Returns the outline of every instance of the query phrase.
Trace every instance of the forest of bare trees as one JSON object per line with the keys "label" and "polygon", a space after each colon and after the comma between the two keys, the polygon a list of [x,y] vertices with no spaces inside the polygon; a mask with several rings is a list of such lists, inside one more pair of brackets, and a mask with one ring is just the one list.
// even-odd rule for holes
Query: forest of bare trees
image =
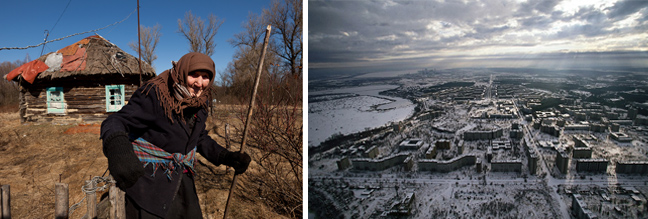
{"label": "forest of bare trees", "polygon": [[[253,155],[254,160],[261,168],[258,174],[247,174],[250,181],[257,182],[256,189],[264,202],[280,213],[295,218],[302,218],[303,146],[302,72],[303,33],[302,28],[302,0],[275,0],[261,15],[250,13],[247,22],[243,24],[244,30],[230,39],[229,43],[237,48],[233,59],[221,74],[221,88],[218,95],[225,95],[232,101],[242,103],[248,102],[252,88],[267,24],[272,26],[271,40],[266,55],[256,101],[250,133],[251,140],[250,146],[257,148],[262,153]],[[245,118],[242,111],[239,118]]]}
{"label": "forest of bare trees", "polygon": [[18,83],[11,81],[7,81],[6,78],[7,74],[16,68],[30,61],[28,56],[23,60],[17,60],[12,62],[7,61],[0,63],[0,76],[3,76],[0,80],[0,112],[17,112],[18,108],[19,100],[19,88]]}

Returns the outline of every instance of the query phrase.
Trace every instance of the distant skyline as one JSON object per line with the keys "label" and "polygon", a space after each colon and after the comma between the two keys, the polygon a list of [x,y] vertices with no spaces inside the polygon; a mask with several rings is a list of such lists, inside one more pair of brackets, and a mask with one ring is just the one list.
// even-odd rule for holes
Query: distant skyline
{"label": "distant skyline", "polygon": [[[127,1],[123,0],[102,2],[73,0],[65,1],[39,1],[5,1],[0,9],[0,18],[3,22],[2,29],[0,33],[0,47],[24,47],[38,44],[43,42],[45,37],[44,30],[49,30],[50,34],[47,40],[51,40],[104,27],[122,20],[131,14],[124,22],[96,32],[126,52],[137,57],[137,51],[133,51],[128,45],[129,41],[137,43],[137,1]],[[210,13],[225,21],[214,38],[217,44],[212,58],[215,62],[217,71],[223,71],[231,60],[236,49],[226,41],[243,30],[242,23],[247,21],[249,13],[262,14],[262,9],[270,7],[271,0],[235,1],[152,1],[140,0],[140,25],[153,28],[158,23],[161,27],[161,37],[155,53],[159,57],[152,63],[158,74],[171,67],[171,61],[177,61],[183,55],[189,52],[189,43],[178,31],[177,19],[184,19],[185,13],[189,11],[204,20],[208,19]],[[33,60],[39,57],[44,47],[39,47],[22,50],[0,50],[0,62],[22,60],[28,55]],[[96,33],[87,33],[47,44],[44,49],[43,55],[55,51]]]}
{"label": "distant skyline", "polygon": [[611,67],[648,68],[648,0],[594,1],[569,0],[529,1],[502,1],[498,0],[462,1],[309,1],[308,45],[310,78],[316,78],[324,74],[360,74],[382,72],[406,73],[425,68],[499,67],[530,67],[555,69]]}

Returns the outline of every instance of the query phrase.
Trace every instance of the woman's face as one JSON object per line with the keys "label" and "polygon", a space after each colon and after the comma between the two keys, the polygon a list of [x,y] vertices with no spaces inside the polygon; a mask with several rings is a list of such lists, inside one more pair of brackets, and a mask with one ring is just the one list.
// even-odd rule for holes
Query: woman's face
{"label": "woman's face", "polygon": [[192,97],[196,97],[200,96],[205,89],[209,86],[210,78],[209,80],[209,75],[206,71],[198,70],[189,73],[187,79],[187,87]]}

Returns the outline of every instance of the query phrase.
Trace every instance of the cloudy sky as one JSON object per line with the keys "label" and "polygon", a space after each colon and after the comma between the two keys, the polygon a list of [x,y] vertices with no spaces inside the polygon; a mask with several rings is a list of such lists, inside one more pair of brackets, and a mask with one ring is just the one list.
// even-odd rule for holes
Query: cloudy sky
{"label": "cloudy sky", "polygon": [[467,1],[450,0],[446,1],[308,1],[308,38],[309,74],[314,77],[320,74],[345,73],[400,72],[428,68],[485,67],[532,67],[555,68],[580,68],[610,66],[635,67],[648,67],[648,0],[624,0],[616,1],[586,0],[551,0],[545,1],[489,0]]}

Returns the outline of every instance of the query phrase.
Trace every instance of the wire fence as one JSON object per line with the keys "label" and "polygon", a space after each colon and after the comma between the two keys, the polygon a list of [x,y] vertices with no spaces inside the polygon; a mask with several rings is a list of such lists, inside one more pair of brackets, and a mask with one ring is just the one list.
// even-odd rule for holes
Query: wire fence
{"label": "wire fence", "polygon": [[[81,187],[82,192],[86,194],[81,201],[70,206],[68,211],[70,216],[74,211],[74,210],[80,206],[87,197],[91,194],[96,194],[97,192],[101,192],[108,188],[110,188],[110,185],[114,185],[115,181],[110,177],[106,177],[94,176],[90,182],[86,181],[86,184]],[[103,186],[97,186],[102,183],[103,183]]]}

